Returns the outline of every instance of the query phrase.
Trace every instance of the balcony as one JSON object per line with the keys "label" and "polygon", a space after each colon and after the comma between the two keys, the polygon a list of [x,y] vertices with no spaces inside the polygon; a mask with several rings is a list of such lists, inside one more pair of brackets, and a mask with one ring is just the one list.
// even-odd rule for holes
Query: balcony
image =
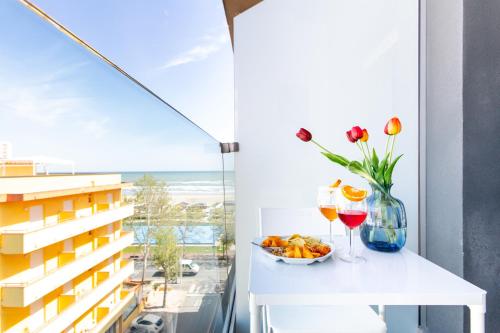
{"label": "balcony", "polygon": [[72,262],[76,259],[76,253],[73,251],[69,252],[62,252],[58,257],[58,268],[62,267]]}
{"label": "balcony", "polygon": [[96,275],[96,285],[100,285],[102,283],[107,280],[112,273],[113,272],[105,271],[98,271]]}
{"label": "balcony", "polygon": [[108,203],[97,203],[96,206],[96,210],[97,212],[101,212],[106,211],[112,208],[112,204]]}
{"label": "balcony", "polygon": [[[34,333],[46,333],[61,332],[74,322],[89,309],[91,308],[123,282],[126,278],[132,274],[134,270],[134,265],[132,261],[124,264],[121,270],[111,276],[89,292],[83,295],[79,296],[77,302],[75,298],[66,306],[60,314],[52,320],[48,322],[41,327],[34,331]],[[105,317],[108,317],[109,312]]]}
{"label": "balcony", "polygon": [[89,216],[71,220],[46,227],[33,230],[29,228],[29,223],[18,224],[5,227],[1,229],[1,241],[2,246],[0,252],[4,254],[25,254],[33,251],[89,231],[133,215],[134,211],[133,204],[101,212]]}
{"label": "balcony", "polygon": [[101,236],[96,237],[96,247],[98,248],[106,245],[112,242],[113,234],[109,235]]}
{"label": "balcony", "polygon": [[[134,297],[134,292],[122,290],[120,294],[120,300],[115,306],[111,307],[102,308],[98,308],[98,320],[97,325],[89,333],[94,333],[103,332],[116,321],[123,312],[123,311],[130,303]],[[106,315],[99,319],[99,310],[101,314],[107,313]]]}
{"label": "balcony", "polygon": [[[59,262],[66,264],[55,271],[35,281],[16,281],[18,278],[14,276],[2,282],[2,306],[11,307],[24,307],[39,299],[49,292],[61,286],[91,268],[122,250],[133,242],[133,232],[123,233],[119,239],[108,244],[96,250],[85,256],[74,259],[74,253],[62,253],[59,258]],[[98,285],[104,283],[111,274],[107,272],[98,272]]]}
{"label": "balcony", "polygon": [[58,217],[59,223],[60,223],[73,220],[76,219],[76,212],[74,211],[63,211],[61,212],[60,212]]}
{"label": "balcony", "polygon": [[108,306],[104,307],[101,306],[97,308],[97,319],[98,323],[100,321],[109,314],[110,310],[110,306],[109,308]]}
{"label": "balcony", "polygon": [[62,313],[64,311],[70,306],[76,302],[77,296],[71,293],[66,293],[68,294],[63,294],[58,297],[58,313]]}

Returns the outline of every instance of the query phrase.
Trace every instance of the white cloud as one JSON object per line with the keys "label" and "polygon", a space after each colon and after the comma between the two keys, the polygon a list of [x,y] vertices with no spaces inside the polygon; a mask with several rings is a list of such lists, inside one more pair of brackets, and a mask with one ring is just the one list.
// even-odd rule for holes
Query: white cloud
{"label": "white cloud", "polygon": [[4,89],[0,97],[0,110],[10,112],[16,116],[43,125],[48,126],[55,125],[59,119],[69,113],[73,112],[81,107],[82,103],[81,98],[73,97],[58,97],[50,96],[46,94],[49,89],[45,85],[38,88],[30,87],[26,87],[14,89],[10,88]]}
{"label": "white cloud", "polygon": [[229,41],[227,33],[215,36],[211,35],[207,35],[202,38],[203,42],[195,46],[189,50],[184,52],[173,58],[159,68],[162,69],[166,69],[190,63],[204,60],[221,49],[223,45]]}
{"label": "white cloud", "polygon": [[109,124],[110,120],[108,117],[96,118],[92,118],[92,113],[87,112],[89,107],[86,99],[79,97],[69,97],[61,91],[59,95],[49,84],[42,84],[44,85],[29,86],[18,89],[4,88],[0,96],[0,111],[31,122],[38,126],[55,128],[71,126],[71,124],[75,124],[89,135],[99,139],[109,132]]}
{"label": "white cloud", "polygon": [[7,112],[15,116],[35,123],[42,126],[51,126],[56,125],[59,120],[66,116],[76,114],[83,108],[86,103],[85,99],[72,92],[71,85],[68,85],[68,78],[74,78],[78,70],[87,64],[84,62],[80,62],[67,65],[39,75],[34,75],[27,79],[23,76],[9,78],[9,72],[0,74],[4,79],[0,81],[0,112]]}
{"label": "white cloud", "polygon": [[[223,44],[229,42],[229,34],[228,32],[224,32],[217,35],[208,34],[202,37],[204,38],[201,38],[205,41],[218,43]],[[227,27],[224,27],[224,29],[227,29]]]}

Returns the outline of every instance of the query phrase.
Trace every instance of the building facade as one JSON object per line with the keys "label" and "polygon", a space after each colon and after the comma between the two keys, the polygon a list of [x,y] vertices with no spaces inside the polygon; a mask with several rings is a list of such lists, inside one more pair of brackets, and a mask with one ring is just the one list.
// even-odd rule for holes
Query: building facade
{"label": "building facade", "polygon": [[133,262],[122,261],[122,250],[133,242],[133,233],[122,231],[122,219],[133,215],[133,206],[122,204],[122,189],[124,185],[119,174],[35,175],[27,162],[17,163],[11,161],[3,164],[0,176],[0,333],[10,333],[103,332],[107,331],[118,332],[123,331],[123,313],[135,300],[134,292],[123,288],[123,283],[133,272]]}

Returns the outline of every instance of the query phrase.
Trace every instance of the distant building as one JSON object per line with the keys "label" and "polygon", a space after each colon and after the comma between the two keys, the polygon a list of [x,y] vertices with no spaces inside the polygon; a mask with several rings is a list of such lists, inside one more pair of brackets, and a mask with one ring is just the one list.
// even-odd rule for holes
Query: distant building
{"label": "distant building", "polygon": [[1,295],[0,312],[0,332],[4,333],[113,332],[122,332],[125,325],[124,311],[130,312],[131,305],[136,301],[134,293],[123,289],[123,282],[134,272],[133,262],[123,262],[121,251],[133,242],[133,233],[122,231],[122,219],[133,215],[133,206],[121,204],[122,191],[121,174],[36,175],[35,161],[25,160],[12,160],[8,154],[3,154],[6,158],[0,159],[0,288]]}
{"label": "distant building", "polygon": [[11,159],[12,157],[12,146],[10,142],[4,141],[0,141],[0,160],[5,159]]}

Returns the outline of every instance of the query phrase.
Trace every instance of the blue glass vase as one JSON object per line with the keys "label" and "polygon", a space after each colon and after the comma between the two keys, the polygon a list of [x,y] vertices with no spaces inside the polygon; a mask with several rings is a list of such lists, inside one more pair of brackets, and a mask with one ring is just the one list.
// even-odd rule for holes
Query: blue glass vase
{"label": "blue glass vase", "polygon": [[390,193],[390,186],[386,191],[381,190],[378,186],[372,185],[372,194],[367,198],[368,212],[367,218],[361,227],[360,236],[363,243],[369,248],[373,250],[385,252],[395,252],[400,250],[406,244],[407,230],[407,222],[404,204],[398,199],[393,197]]}

